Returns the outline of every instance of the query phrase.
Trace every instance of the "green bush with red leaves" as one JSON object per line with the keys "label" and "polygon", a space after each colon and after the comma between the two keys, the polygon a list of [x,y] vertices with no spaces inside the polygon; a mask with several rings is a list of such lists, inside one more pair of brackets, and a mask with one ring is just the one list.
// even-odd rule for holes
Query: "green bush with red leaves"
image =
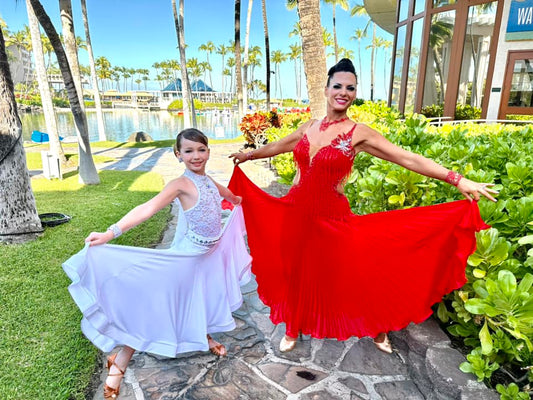
{"label": "green bush with red leaves", "polygon": [[278,128],[281,126],[281,118],[279,114],[274,111],[266,112],[260,112],[262,111],[252,114],[248,114],[244,116],[239,125],[239,128],[243,135],[249,147],[255,148],[259,145],[266,143],[265,131],[269,128],[273,127]]}

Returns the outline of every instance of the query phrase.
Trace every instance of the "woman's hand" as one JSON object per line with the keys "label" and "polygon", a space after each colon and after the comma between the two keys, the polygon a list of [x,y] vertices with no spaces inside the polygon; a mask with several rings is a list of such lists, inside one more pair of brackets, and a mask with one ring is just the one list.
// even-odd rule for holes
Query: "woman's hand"
{"label": "woman's hand", "polygon": [[90,246],[104,244],[114,238],[114,235],[112,231],[108,230],[108,231],[101,233],[103,232],[91,232],[87,238],[85,240],[86,243],[89,243]]}
{"label": "woman's hand", "polygon": [[237,152],[229,155],[229,158],[232,158],[234,164],[239,164],[244,162],[248,160],[249,159],[247,153]]}
{"label": "woman's hand", "polygon": [[495,185],[491,183],[481,183],[475,182],[463,177],[457,185],[457,189],[470,201],[474,200],[478,201],[481,195],[496,203],[496,199],[490,194],[498,194],[498,191],[488,188]]}

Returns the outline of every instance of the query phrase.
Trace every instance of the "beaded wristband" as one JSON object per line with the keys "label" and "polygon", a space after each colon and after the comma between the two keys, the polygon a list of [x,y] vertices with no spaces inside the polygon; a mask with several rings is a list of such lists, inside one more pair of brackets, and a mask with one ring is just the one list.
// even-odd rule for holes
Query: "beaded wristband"
{"label": "beaded wristband", "polygon": [[116,224],[111,224],[107,229],[107,230],[112,232],[113,233],[113,237],[115,238],[119,237],[123,233],[119,226]]}
{"label": "beaded wristband", "polygon": [[254,154],[253,155],[254,151],[251,151],[247,153],[246,156],[246,160],[249,160],[247,161],[255,159]]}
{"label": "beaded wristband", "polygon": [[457,186],[463,177],[462,175],[454,171],[450,170],[447,175],[444,181],[454,186]]}

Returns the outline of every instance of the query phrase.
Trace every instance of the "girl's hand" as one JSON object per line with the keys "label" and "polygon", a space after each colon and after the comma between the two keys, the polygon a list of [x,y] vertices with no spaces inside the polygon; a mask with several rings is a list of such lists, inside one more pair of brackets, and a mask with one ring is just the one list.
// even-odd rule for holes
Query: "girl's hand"
{"label": "girl's hand", "polygon": [[248,160],[248,158],[247,153],[237,152],[238,153],[233,153],[229,155],[229,158],[232,158],[234,164],[239,164],[244,162]]}
{"label": "girl's hand", "polygon": [[242,202],[242,197],[240,196],[235,196],[234,201],[232,203],[237,206],[241,204]]}
{"label": "girl's hand", "polygon": [[103,232],[105,233],[97,232],[91,232],[89,235],[85,240],[86,243],[89,243],[90,246],[104,244],[114,238],[113,232],[109,231]]}
{"label": "girl's hand", "polygon": [[467,199],[471,201],[474,200],[478,201],[482,195],[494,202],[497,200],[490,194],[498,194],[498,191],[488,188],[495,185],[491,183],[481,183],[475,182],[463,177],[458,183],[457,188]]}

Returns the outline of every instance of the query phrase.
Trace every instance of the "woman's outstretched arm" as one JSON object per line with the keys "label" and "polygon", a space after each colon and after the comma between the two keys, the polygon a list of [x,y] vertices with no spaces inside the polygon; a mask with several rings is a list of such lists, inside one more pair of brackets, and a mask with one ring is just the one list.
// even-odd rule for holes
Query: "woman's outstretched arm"
{"label": "woman's outstretched arm", "polygon": [[358,152],[363,151],[382,159],[393,162],[410,170],[426,176],[442,180],[455,185],[462,194],[469,200],[479,200],[481,194],[492,201],[497,201],[491,194],[496,194],[499,192],[488,188],[494,185],[491,183],[480,183],[472,181],[457,174],[432,160],[420,155],[406,150],[392,143],[379,133],[373,129],[363,124],[359,124],[354,133],[354,149]]}

